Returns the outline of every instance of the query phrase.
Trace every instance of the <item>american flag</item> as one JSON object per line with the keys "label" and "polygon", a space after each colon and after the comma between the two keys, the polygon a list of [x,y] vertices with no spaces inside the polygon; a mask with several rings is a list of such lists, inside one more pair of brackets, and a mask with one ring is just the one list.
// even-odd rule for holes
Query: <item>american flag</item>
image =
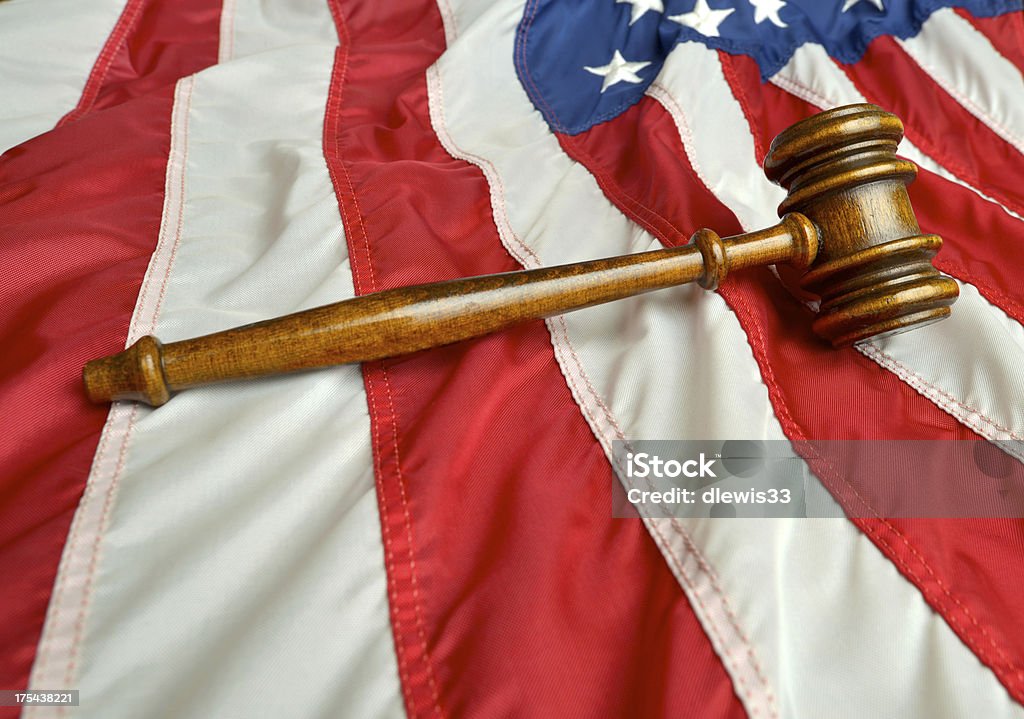
{"label": "american flag", "polygon": [[[985,440],[1015,464],[1024,430],[1024,158],[1024,16],[1020,0],[170,0],[0,0],[0,689],[79,689],[79,708],[0,708],[0,716],[147,717],[1024,717],[1024,524],[1014,519],[895,519],[860,511],[855,519],[613,519],[614,441],[628,439],[856,440]],[[79,383],[82,364],[152,333],[168,342],[396,286],[592,259],[680,244],[701,226],[725,235],[772,225],[782,193],[759,169],[773,135],[818,110],[867,100],[900,115],[907,129],[900,153],[922,168],[910,192],[923,230],[945,238],[936,266],[962,283],[951,320],[852,349],[832,350],[810,333],[810,312],[768,269],[732,275],[715,294],[685,286],[524,325],[478,340],[369,364],[183,391],[162,408],[89,406]]]}

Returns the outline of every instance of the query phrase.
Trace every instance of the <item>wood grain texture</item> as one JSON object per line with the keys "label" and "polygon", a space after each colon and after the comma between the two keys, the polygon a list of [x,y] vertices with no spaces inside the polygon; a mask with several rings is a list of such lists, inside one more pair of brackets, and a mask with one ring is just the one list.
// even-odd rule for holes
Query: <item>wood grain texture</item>
{"label": "wood grain texture", "polygon": [[769,177],[790,190],[780,209],[784,220],[771,228],[723,239],[709,229],[700,229],[686,246],[554,267],[469,278],[389,290],[205,336],[164,345],[152,337],[144,337],[122,353],[89,362],[82,373],[89,398],[99,403],[123,398],[161,405],[175,392],[191,386],[384,358],[480,336],[523,321],[546,317],[693,281],[713,290],[731,271],[783,262],[808,270],[801,284],[823,298],[814,329],[836,347],[946,317],[958,291],[956,283],[940,275],[929,262],[942,242],[934,235],[921,235],[904,186],[916,175],[916,166],[894,156],[903,127],[896,117],[871,105],[854,105],[822,113],[789,128],[775,140],[764,164]]}
{"label": "wood grain texture", "polygon": [[83,373],[89,398],[98,402],[120,399],[141,400],[158,407],[174,392],[191,386],[389,357],[483,335],[519,322],[550,316],[696,280],[709,289],[717,286],[731,269],[784,262],[806,268],[814,258],[818,236],[811,222],[795,212],[770,229],[723,239],[709,230],[700,230],[686,246],[566,265],[392,289],[205,336],[163,345],[148,335],[120,354],[88,362]]}
{"label": "wood grain texture", "polygon": [[773,142],[764,164],[768,177],[789,190],[779,212],[802,212],[817,225],[823,242],[815,266],[802,278],[801,286],[822,298],[818,317],[813,324],[814,331],[837,347],[878,336],[897,333],[948,317],[960,290],[955,281],[939,274],[930,261],[942,245],[939,236],[921,234],[906,188],[918,173],[915,164],[896,157],[896,148],[904,133],[900,119],[871,104],[840,107],[811,117],[786,129]]}

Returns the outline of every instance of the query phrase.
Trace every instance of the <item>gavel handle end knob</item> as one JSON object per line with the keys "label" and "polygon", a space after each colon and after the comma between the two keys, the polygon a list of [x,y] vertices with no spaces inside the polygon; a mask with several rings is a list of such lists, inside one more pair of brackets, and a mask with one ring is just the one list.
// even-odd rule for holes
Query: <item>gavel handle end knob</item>
{"label": "gavel handle end knob", "polygon": [[97,403],[104,403],[116,400],[132,400],[145,402],[153,406],[159,406],[169,401],[171,390],[163,373],[162,347],[159,341],[151,336],[144,336],[129,348],[117,354],[88,362],[83,369],[83,379],[89,399]]}

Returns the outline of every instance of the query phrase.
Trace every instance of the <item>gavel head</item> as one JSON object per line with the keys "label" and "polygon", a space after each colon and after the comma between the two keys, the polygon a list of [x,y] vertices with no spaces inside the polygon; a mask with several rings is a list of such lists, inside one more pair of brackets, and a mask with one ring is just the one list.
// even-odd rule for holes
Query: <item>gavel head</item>
{"label": "gavel head", "polygon": [[811,117],[788,128],[775,138],[763,165],[769,178],[789,191],[778,213],[798,212],[809,218],[819,231],[819,252],[800,285],[821,298],[819,315],[814,324],[815,332],[838,347],[881,335],[894,334],[946,318],[960,291],[955,281],[939,274],[930,261],[942,244],[939,236],[921,234],[905,187],[916,177],[917,169],[913,163],[896,157],[896,149],[904,130],[898,117],[869,104],[843,106]]}

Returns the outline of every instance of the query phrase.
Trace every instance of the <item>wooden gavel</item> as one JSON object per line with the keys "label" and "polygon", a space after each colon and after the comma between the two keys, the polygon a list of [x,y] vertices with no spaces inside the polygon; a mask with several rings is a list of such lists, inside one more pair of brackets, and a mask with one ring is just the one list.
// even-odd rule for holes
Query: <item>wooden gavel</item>
{"label": "wooden gavel", "polygon": [[947,318],[958,295],[957,283],[937,273],[930,261],[942,244],[938,235],[921,235],[905,186],[916,177],[916,166],[894,154],[904,131],[899,118],[875,106],[862,104],[833,109],[796,123],[775,138],[763,165],[769,178],[789,191],[778,210],[783,220],[772,228],[726,238],[702,228],[686,246],[572,264],[392,289],[200,337],[164,345],[147,335],[121,353],[88,362],[82,373],[89,398],[99,403],[126,398],[160,406],[176,391],[192,386],[395,356],[491,333],[507,326],[693,281],[712,290],[733,270],[782,262],[806,271],[800,286],[822,298],[813,330],[837,347]]}

